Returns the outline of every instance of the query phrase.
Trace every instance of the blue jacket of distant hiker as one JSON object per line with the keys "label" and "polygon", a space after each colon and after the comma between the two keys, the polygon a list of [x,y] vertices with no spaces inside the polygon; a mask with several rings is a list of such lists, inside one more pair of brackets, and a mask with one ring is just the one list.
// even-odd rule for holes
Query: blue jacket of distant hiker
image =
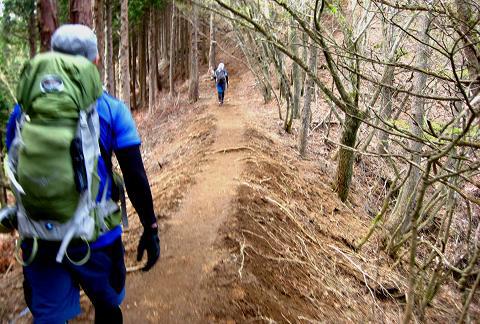
{"label": "blue jacket of distant hiker", "polygon": [[225,68],[224,63],[220,63],[218,67],[214,73],[214,77],[216,82],[217,93],[224,93],[228,85],[228,73],[226,69]]}

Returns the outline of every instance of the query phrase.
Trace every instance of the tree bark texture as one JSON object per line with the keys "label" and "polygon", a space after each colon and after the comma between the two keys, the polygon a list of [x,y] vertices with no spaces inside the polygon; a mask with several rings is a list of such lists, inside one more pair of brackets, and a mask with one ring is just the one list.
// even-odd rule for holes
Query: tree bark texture
{"label": "tree bark texture", "polygon": [[58,26],[57,9],[57,4],[56,0],[40,0],[38,3],[38,9],[39,19],[38,23],[40,38],[40,52],[50,51],[50,46],[51,36]]}
{"label": "tree bark texture", "polygon": [[144,22],[142,22],[140,28],[140,32],[138,36],[139,44],[138,50],[139,56],[139,76],[140,94],[141,108],[145,108],[148,103],[147,100],[146,82],[147,74],[147,64],[148,64],[146,52],[147,48],[146,43],[146,27]]}
{"label": "tree bark texture", "polygon": [[210,44],[209,49],[209,70],[211,71],[215,71],[216,67],[216,29],[214,23],[214,14],[212,13],[210,14],[209,25],[210,30],[209,33]]}
{"label": "tree bark texture", "polygon": [[[381,98],[383,110],[382,115],[382,119],[387,119],[391,117],[393,106],[393,97],[394,93],[393,89],[387,87],[383,87],[381,91]],[[387,21],[383,21],[383,34],[384,40],[383,47],[383,51],[386,58],[389,59],[390,52],[393,46],[393,40],[395,32],[395,27]],[[377,152],[380,154],[387,154],[389,134],[380,130],[378,145],[377,146]],[[394,67],[387,66],[385,69],[388,70],[385,79],[385,84],[391,86],[393,85],[394,79]]]}
{"label": "tree bark texture", "polygon": [[[308,55],[309,51],[308,42],[309,41],[308,36],[306,33],[302,33],[302,48],[303,46],[302,54],[302,58],[304,62],[308,62]],[[300,95],[303,96],[305,95],[305,89],[306,83],[305,85],[306,79],[306,72],[302,69],[300,67],[300,80],[301,88]]]}
{"label": "tree bark texture", "polygon": [[169,59],[169,48],[171,32],[171,22],[172,8],[172,4],[170,4],[164,9],[162,17],[163,18],[161,22],[162,22],[163,27],[160,32],[159,35],[160,52],[160,56],[163,61],[165,61]]}
{"label": "tree bark texture", "polygon": [[[301,96],[302,84],[301,73],[299,65],[294,62],[292,66],[293,90],[293,94],[292,109],[291,118],[295,118],[295,119],[299,117],[300,97]],[[299,43],[300,39],[298,36],[299,31],[295,22],[292,19],[291,33],[291,37],[290,37],[292,52],[295,56],[298,56],[299,48]]]}
{"label": "tree bark texture", "polygon": [[273,54],[277,56],[278,65],[277,70],[278,70],[281,87],[280,85],[280,94],[284,96],[286,101],[286,114],[284,122],[284,128],[287,133],[291,133],[291,129],[293,121],[293,95],[291,89],[291,83],[285,70],[284,54],[277,49],[275,49]]}
{"label": "tree bark texture", "polygon": [[[417,191],[417,186],[421,176],[419,168],[413,167],[409,176],[405,184],[402,188],[398,199],[393,210],[389,227],[391,233],[394,237],[393,241],[400,237],[407,231],[411,224],[412,220],[411,210],[415,204],[415,199]],[[431,19],[431,15],[427,13],[422,15],[421,28],[423,32],[420,36],[422,43],[419,44],[417,53],[418,57],[418,65],[421,70],[428,70],[429,64],[429,52],[430,36],[428,35]],[[425,109],[425,99],[421,97],[415,97],[413,105],[413,119],[410,125],[413,134],[417,137],[421,138],[424,136],[422,127],[424,123]],[[416,165],[420,165],[421,161],[421,154],[423,147],[423,143],[412,139],[410,146],[412,153],[411,159]],[[423,73],[417,73],[417,77],[414,88],[415,93],[424,93],[427,85],[427,74]]]}
{"label": "tree bark texture", "polygon": [[335,189],[341,201],[345,202],[347,199],[353,173],[353,164],[355,155],[351,148],[355,147],[356,139],[358,130],[361,124],[358,118],[346,114],[340,143],[342,144],[339,153],[339,159],[336,174],[336,185]]}
{"label": "tree bark texture", "polygon": [[120,91],[120,97],[126,105],[130,108],[130,70],[129,57],[130,59],[129,50],[129,32],[128,9],[128,0],[121,0],[121,22],[119,56],[119,67],[120,77],[119,81]]}
{"label": "tree bark texture", "polygon": [[69,18],[71,23],[76,24],[82,24],[90,27],[91,28],[93,27],[92,10],[92,0],[69,0]]}
{"label": "tree bark texture", "polygon": [[106,31],[107,45],[106,66],[106,70],[107,88],[109,93],[114,96],[116,95],[115,72],[114,60],[113,45],[112,20],[112,14],[113,0],[106,0]]}
{"label": "tree bark texture", "polygon": [[179,39],[180,55],[177,59],[177,62],[181,62],[184,63],[180,65],[181,69],[181,76],[184,80],[189,77],[189,69],[191,65],[190,60],[191,62],[190,48],[191,50],[190,43],[191,33],[192,27],[190,23],[185,19],[179,16]]}
{"label": "tree bark texture", "polygon": [[192,29],[191,32],[191,46],[190,72],[189,95],[190,102],[196,102],[199,97],[199,86],[198,63],[199,56],[198,51],[198,25],[199,27],[198,18],[198,7],[195,5],[193,5]]}
{"label": "tree bark texture", "polygon": [[[382,118],[383,120],[387,120],[391,117],[393,110],[393,100],[394,92],[391,88],[383,87],[381,96],[382,106],[383,107]],[[380,154],[387,154],[389,134],[381,130],[379,136],[379,141],[377,147],[377,152]],[[394,77],[394,68],[388,70],[388,75],[386,76],[385,83],[387,85],[393,85]]]}
{"label": "tree bark texture", "polygon": [[[477,6],[477,10],[474,9],[474,5],[465,0],[455,0],[457,6],[457,10],[460,20],[459,26],[460,32],[464,46],[463,51],[466,58],[466,63],[468,71],[469,80],[475,80],[475,82],[471,84],[471,89],[473,96],[479,95],[480,91],[480,40],[477,33],[474,32],[475,25],[478,24],[478,4]],[[477,11],[475,16],[473,13]]]}
{"label": "tree bark texture", "polygon": [[[315,88],[314,80],[310,77],[308,77],[306,82],[305,93],[304,105],[303,109],[301,113],[301,125],[299,139],[299,151],[303,159],[306,155],[306,151],[308,140],[308,136],[311,120],[311,103]],[[310,47],[309,68],[315,75],[317,72],[317,47],[313,42]]]}
{"label": "tree bark texture", "polygon": [[169,94],[172,99],[176,94],[175,89],[174,78],[175,68],[174,70],[175,64],[175,58],[176,54],[175,45],[175,39],[176,27],[175,29],[176,13],[175,0],[173,0],[171,8],[172,14],[171,12],[170,45],[169,52],[170,50],[169,67]]}
{"label": "tree bark texture", "polygon": [[263,92],[264,103],[267,104],[272,98],[272,92],[274,92],[273,86],[272,85],[272,81],[268,59],[268,46],[266,42],[262,42],[262,49],[261,53],[260,58],[262,61],[262,71],[265,81]]}
{"label": "tree bark texture", "polygon": [[29,31],[28,29],[29,41],[29,50],[30,58],[34,57],[36,53],[36,34],[37,36],[36,29],[36,19],[34,10],[32,8],[32,11],[28,19],[28,25]]}
{"label": "tree bark texture", "polygon": [[161,59],[159,31],[161,29],[165,29],[165,25],[164,23],[161,27],[160,24],[159,16],[160,18],[159,9],[154,8],[154,18],[153,29],[154,27],[153,34],[153,43],[155,44],[154,48],[155,60],[155,68],[156,86],[155,91],[159,93],[162,89],[162,84],[161,73],[158,66]]}
{"label": "tree bark texture", "polygon": [[138,40],[136,36],[137,32],[136,27],[133,27],[131,35],[130,34],[131,42],[130,49],[131,55],[130,59],[131,63],[131,109],[134,110],[138,108],[137,103],[137,48],[138,50],[137,44]]}
{"label": "tree bark texture", "polygon": [[202,65],[204,64],[208,65],[209,64],[210,44],[210,36],[209,38],[210,29],[209,24],[204,23],[207,21],[206,15],[201,15],[200,20],[201,32],[199,36],[201,40],[202,48],[201,53]]}
{"label": "tree bark texture", "polygon": [[149,46],[148,45],[149,51],[149,97],[148,95],[149,101],[149,110],[148,108],[150,114],[155,111],[156,100],[157,84],[156,86],[157,80],[156,76],[157,72],[156,52],[154,44],[155,42],[155,32],[154,34],[155,26],[155,11],[153,7],[150,7],[149,12],[149,26],[148,30]]}
{"label": "tree bark texture", "polygon": [[105,73],[104,69],[105,55],[104,56],[105,48],[105,27],[104,10],[105,12],[104,0],[94,0],[94,12],[93,10],[94,18],[94,31],[97,37],[97,44],[99,56],[99,61],[97,65],[102,81],[106,80],[105,79]]}

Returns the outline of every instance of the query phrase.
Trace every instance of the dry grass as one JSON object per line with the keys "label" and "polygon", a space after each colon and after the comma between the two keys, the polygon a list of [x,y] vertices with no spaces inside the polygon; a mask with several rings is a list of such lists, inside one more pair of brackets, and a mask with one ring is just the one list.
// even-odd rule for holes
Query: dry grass
{"label": "dry grass", "polygon": [[402,297],[400,292],[405,289],[405,280],[396,273],[389,270],[377,256],[355,254],[351,248],[354,241],[367,229],[360,218],[336,200],[328,185],[321,183],[321,174],[299,172],[298,160],[294,162],[288,154],[278,154],[268,138],[251,129],[248,133],[250,146],[258,153],[250,155],[242,183],[239,187],[235,228],[227,230],[227,241],[232,248],[236,248],[236,256],[224,269],[238,267],[238,280],[231,279],[246,292],[241,302],[234,300],[225,314],[224,303],[218,308],[217,316],[227,316],[228,312],[234,310],[234,319],[240,321],[263,317],[278,321],[325,321],[334,318],[357,322],[367,319],[373,321],[394,322],[401,312],[399,301],[390,295]]}
{"label": "dry grass", "polygon": [[[216,274],[210,279],[210,285],[218,291],[219,298],[212,310],[214,320],[234,320],[238,322],[344,322],[381,322],[394,323],[401,320],[407,283],[402,264],[393,268],[394,261],[380,250],[380,238],[375,234],[360,253],[354,251],[353,246],[367,231],[371,219],[365,208],[370,195],[378,196],[377,187],[369,193],[359,179],[354,186],[348,206],[340,202],[332,191],[333,164],[324,158],[329,154],[315,155],[315,160],[300,160],[294,142],[294,137],[285,135],[276,123],[261,117],[259,111],[257,126],[248,130],[246,134],[251,153],[246,160],[246,168],[239,186],[237,197],[235,221],[224,226],[224,241],[218,243],[229,248],[230,258],[224,260],[216,267]],[[455,287],[447,286],[439,294],[438,298],[427,311],[426,318],[429,322],[452,322],[458,317],[461,297]],[[356,163],[368,175],[374,175],[379,187],[379,173],[374,174],[374,162],[366,160]],[[221,299],[225,295],[233,296],[230,300]],[[311,146],[320,144],[313,139]]]}

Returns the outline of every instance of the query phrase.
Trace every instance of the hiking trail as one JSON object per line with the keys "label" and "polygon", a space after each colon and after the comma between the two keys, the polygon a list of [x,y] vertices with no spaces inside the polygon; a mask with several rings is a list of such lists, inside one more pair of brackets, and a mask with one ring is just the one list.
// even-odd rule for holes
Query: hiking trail
{"label": "hiking trail", "polygon": [[168,230],[161,234],[161,259],[149,273],[137,272],[127,277],[127,296],[123,306],[125,323],[139,322],[174,323],[186,323],[205,322],[211,295],[203,283],[215,265],[221,258],[222,252],[215,245],[219,229],[232,211],[231,201],[235,195],[238,179],[242,170],[242,157],[247,154],[242,149],[245,126],[245,114],[243,110],[247,98],[239,97],[234,82],[224,105],[219,107],[215,96],[208,94],[206,98],[200,98],[208,102],[207,112],[213,116],[215,127],[214,141],[207,153],[207,160],[201,170],[194,178],[194,183],[187,191],[178,211],[167,222]]}

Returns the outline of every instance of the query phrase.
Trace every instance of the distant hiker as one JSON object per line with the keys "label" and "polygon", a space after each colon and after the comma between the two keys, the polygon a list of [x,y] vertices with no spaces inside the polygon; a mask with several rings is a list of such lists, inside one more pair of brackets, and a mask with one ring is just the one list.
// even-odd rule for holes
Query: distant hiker
{"label": "distant hiker", "polygon": [[95,308],[95,323],[122,323],[122,313],[119,307],[125,296],[126,270],[124,260],[124,249],[121,239],[123,202],[120,210],[117,202],[124,194],[119,177],[112,172],[112,154],[115,153],[124,177],[129,198],[138,214],[143,227],[137,251],[137,261],[141,260],[146,250],[149,259],[142,270],[147,271],[155,264],[161,254],[157,222],[154,212],[151,192],[140,152],[141,141],[129,109],[121,102],[103,91],[99,74],[95,64],[99,62],[96,36],[90,28],[82,25],[64,25],[56,30],[51,41],[52,52],[39,54],[24,66],[17,90],[17,104],[8,122],[6,140],[8,151],[7,170],[17,201],[16,207],[2,210],[0,214],[0,232],[18,228],[23,256],[16,255],[23,265],[25,299],[36,323],[64,323],[80,313],[79,286],[83,289]]}
{"label": "distant hiker", "polygon": [[225,92],[228,86],[228,74],[226,69],[225,68],[224,63],[220,63],[217,69],[214,73],[214,78],[216,82],[216,88],[217,88],[219,104],[223,105],[224,102]]}

